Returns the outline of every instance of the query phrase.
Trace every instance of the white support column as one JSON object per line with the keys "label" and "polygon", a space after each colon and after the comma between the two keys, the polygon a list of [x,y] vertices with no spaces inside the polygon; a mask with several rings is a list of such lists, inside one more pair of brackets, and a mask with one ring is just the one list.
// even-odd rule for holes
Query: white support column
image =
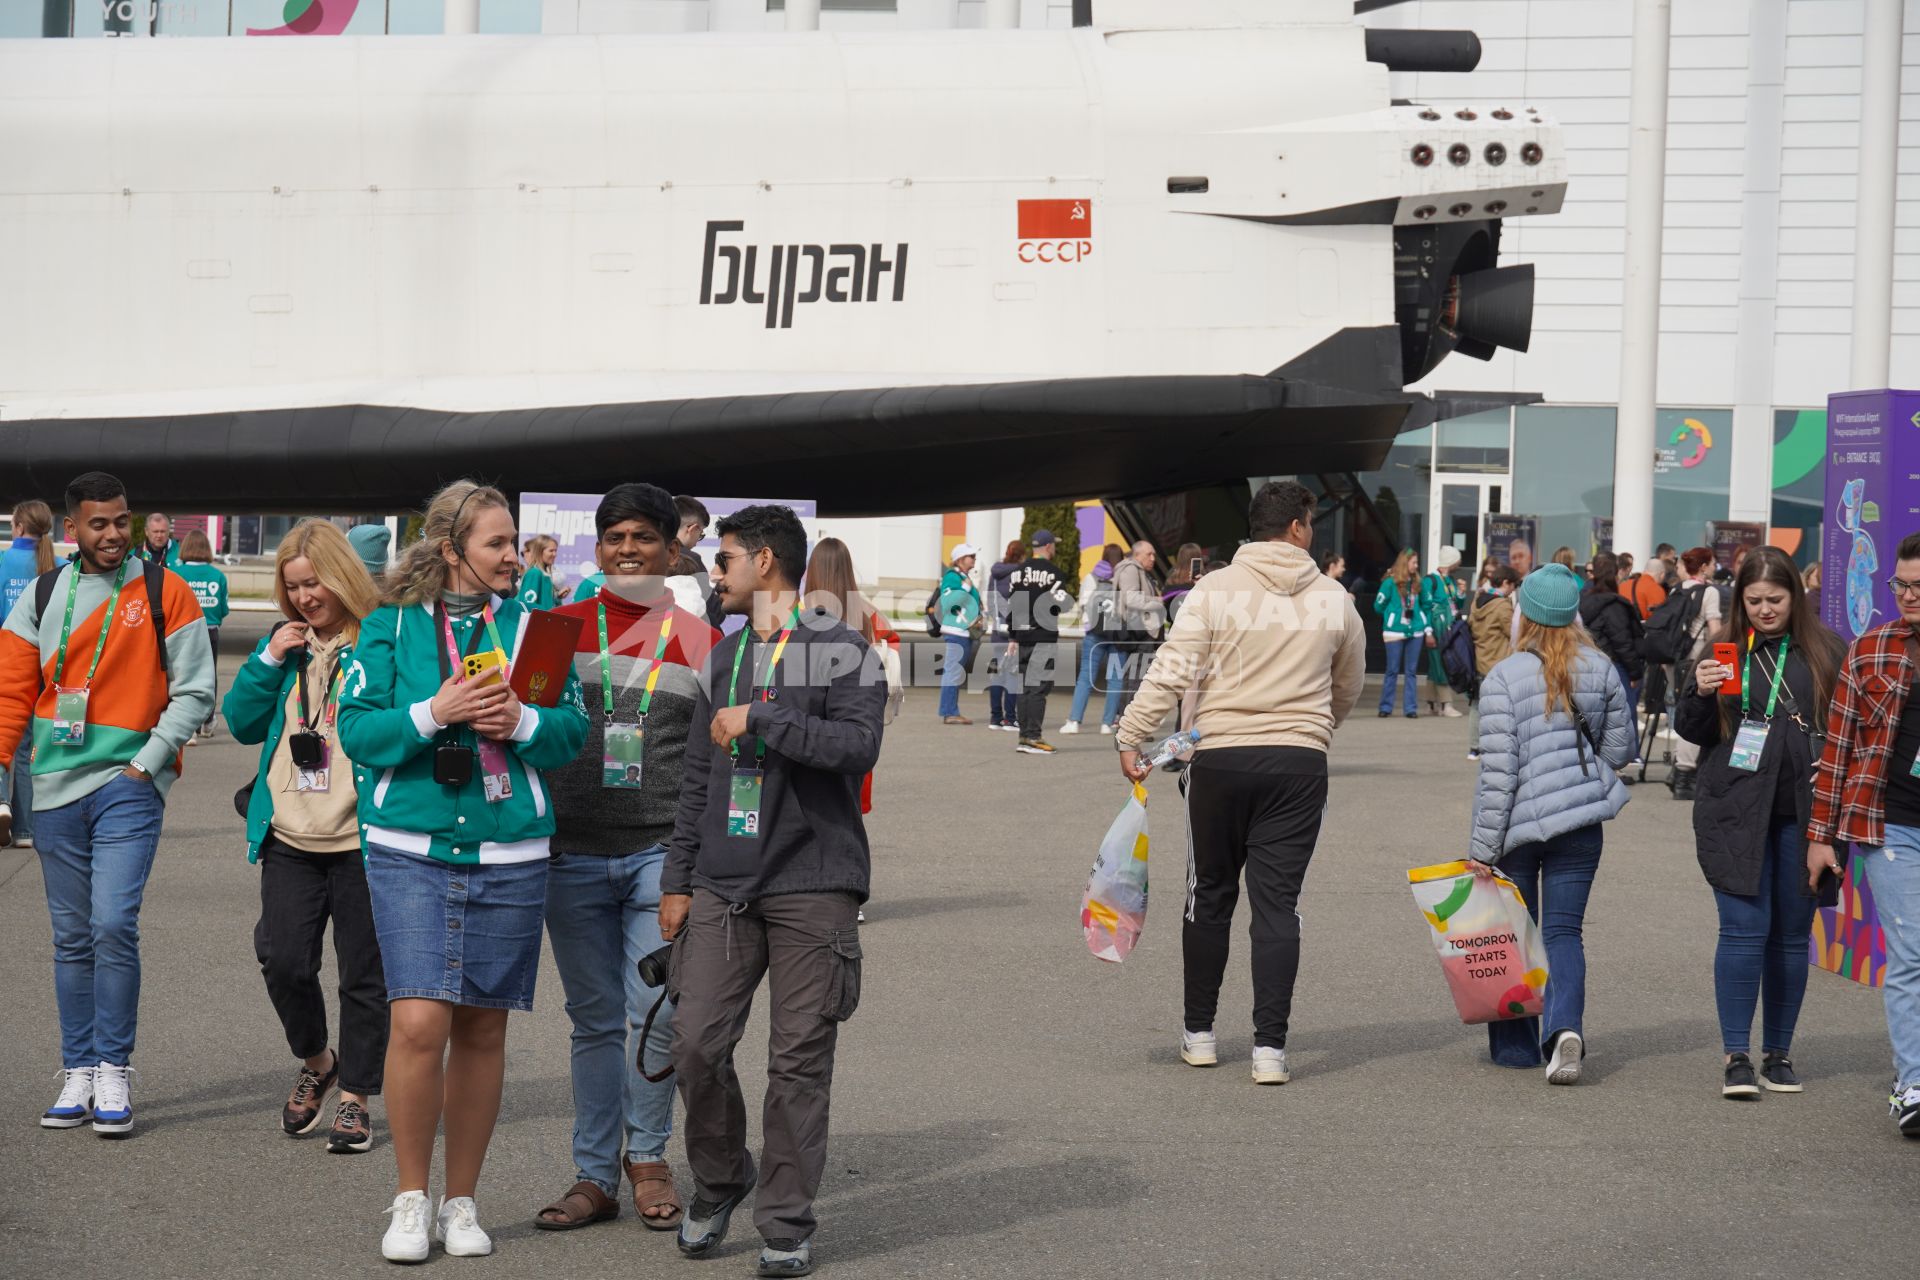
{"label": "white support column", "polygon": [[1770,523],[1772,505],[1773,404],[1786,43],[1786,6],[1762,2],[1749,8],[1749,64],[1743,164],[1744,181],[1740,244],[1738,328],[1735,347],[1729,519]]}
{"label": "white support column", "polygon": [[479,30],[480,0],[445,0],[443,30],[447,35],[468,35],[477,34]]}
{"label": "white support column", "polygon": [[1664,189],[1670,52],[1671,0],[1635,0],[1633,37],[1625,247],[1625,287],[1622,314],[1621,372],[1615,460],[1613,546],[1645,558],[1653,547],[1653,485],[1664,204]]}
{"label": "white support column", "polygon": [[1865,0],[1865,28],[1861,82],[1860,147],[1858,152],[1850,389],[1882,388],[1889,384],[1894,241],[1903,27],[1903,0]]}
{"label": "white support column", "polygon": [[820,26],[821,0],[786,0],[786,30],[791,31],[817,31]]}
{"label": "white support column", "polygon": [[1011,29],[1020,27],[1020,0],[986,0],[985,27],[996,29]]}

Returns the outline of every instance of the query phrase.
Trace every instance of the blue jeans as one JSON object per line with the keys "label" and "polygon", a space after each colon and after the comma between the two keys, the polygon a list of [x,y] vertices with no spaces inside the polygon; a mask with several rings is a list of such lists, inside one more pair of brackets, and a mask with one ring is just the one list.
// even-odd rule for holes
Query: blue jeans
{"label": "blue jeans", "polygon": [[1586,967],[1583,944],[1584,917],[1603,848],[1603,828],[1598,822],[1540,843],[1519,846],[1503,857],[1498,869],[1516,883],[1532,917],[1540,922],[1549,973],[1542,1016],[1487,1024],[1492,1060],[1502,1066],[1536,1067],[1562,1032],[1583,1032]]}
{"label": "blue jeans", "polygon": [[1083,718],[1097,681],[1104,680],[1105,688],[1104,705],[1101,724],[1113,724],[1118,720],[1124,685],[1119,664],[1119,650],[1111,641],[1089,634],[1082,640],[1078,672],[1068,720],[1078,724]]}
{"label": "blue jeans", "polygon": [[1017,721],[1021,682],[1017,659],[1005,656],[1010,640],[1006,635],[1000,635],[992,639],[995,655],[995,670],[988,687],[989,707],[989,722],[995,724],[1012,724]]}
{"label": "blue jeans", "polygon": [[[637,969],[639,959],[664,945],[659,928],[660,880],[666,849],[662,843],[636,853],[609,857],[579,854],[560,854],[550,862],[547,886],[547,927],[571,1022],[571,1070],[575,1116],[573,1151],[577,1179],[593,1182],[612,1197],[619,1193],[623,1152],[628,1162],[662,1159],[671,1131],[674,1081],[648,1082],[636,1067],[642,1027],[661,990],[643,984]],[[647,1069],[658,1073],[669,1064],[674,1008],[669,1002],[656,1014],[645,1049]]]}
{"label": "blue jeans", "polygon": [[959,715],[959,694],[966,681],[966,667],[974,643],[972,638],[947,635],[943,637],[945,647],[945,661],[942,672],[938,715],[943,718]]}
{"label": "blue jeans", "polygon": [[31,723],[13,758],[10,774],[10,803],[12,810],[13,836],[16,842],[32,839],[34,833],[33,792],[31,773]]}
{"label": "blue jeans", "polygon": [[1766,837],[1758,893],[1750,897],[1714,890],[1721,925],[1714,963],[1715,994],[1725,1053],[1747,1053],[1756,1003],[1762,1004],[1762,1050],[1788,1053],[1809,978],[1809,941],[1818,901],[1806,889],[1806,837],[1795,821],[1772,818]]}
{"label": "blue jeans", "polygon": [[1862,848],[1868,881],[1884,932],[1886,951],[1884,1001],[1897,1078],[1902,1085],[1920,1084],[1920,828],[1887,825],[1884,845],[1878,849]]}
{"label": "blue jeans", "polygon": [[115,775],[104,787],[70,804],[39,813],[36,840],[52,923],[55,983],[64,1068],[129,1064],[134,1047],[141,979],[138,918],[144,892],[157,849],[165,805],[153,783]]}
{"label": "blue jeans", "polygon": [[1423,634],[1399,640],[1391,639],[1385,640],[1386,660],[1385,673],[1379,709],[1381,714],[1392,714],[1396,677],[1405,675],[1404,713],[1410,715],[1417,713],[1417,685],[1425,647]]}

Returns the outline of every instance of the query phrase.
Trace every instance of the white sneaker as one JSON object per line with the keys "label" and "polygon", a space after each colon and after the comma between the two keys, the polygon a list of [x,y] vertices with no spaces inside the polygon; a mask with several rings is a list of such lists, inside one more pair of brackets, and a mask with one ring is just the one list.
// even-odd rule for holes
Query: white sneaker
{"label": "white sneaker", "polygon": [[1252,1054],[1251,1066],[1253,1082],[1264,1085],[1286,1083],[1290,1080],[1285,1050],[1271,1047],[1254,1047]]}
{"label": "white sneaker", "polygon": [[1191,1032],[1183,1030],[1182,1035],[1181,1059],[1189,1065],[1197,1067],[1209,1067],[1217,1065],[1217,1040],[1213,1031]]}
{"label": "white sneaker", "polygon": [[1069,720],[1063,723],[1060,727],[1058,732],[1063,735],[1072,735],[1080,733],[1080,726],[1078,721]]}
{"label": "white sneaker", "polygon": [[116,1066],[102,1062],[95,1071],[93,1084],[95,1097],[92,1127],[96,1133],[108,1136],[120,1136],[132,1132],[133,1122],[130,1095],[131,1068],[124,1065]]}
{"label": "white sneaker", "polygon": [[1562,1033],[1556,1042],[1550,1059],[1546,1067],[1546,1078],[1551,1085],[1571,1085],[1577,1083],[1580,1076],[1584,1045],[1582,1038],[1579,1034],[1570,1031]]}
{"label": "white sneaker", "polygon": [[1463,713],[1456,709],[1450,702],[1441,706],[1440,715],[1444,718],[1463,718]]}
{"label": "white sneaker", "polygon": [[419,1263],[427,1260],[431,1244],[428,1225],[429,1203],[424,1189],[399,1193],[386,1213],[392,1218],[382,1240],[382,1253],[386,1260],[396,1263]]}
{"label": "white sneaker", "polygon": [[94,1069],[90,1067],[64,1069],[62,1073],[63,1083],[57,1101],[44,1112],[40,1122],[43,1128],[74,1128],[84,1124],[92,1118],[94,1094]]}
{"label": "white sneaker", "polygon": [[1101,735],[1110,735],[1114,732],[1115,726],[1110,724],[1103,723],[1100,728]]}
{"label": "white sneaker", "polygon": [[481,1257],[490,1255],[493,1249],[491,1237],[478,1225],[476,1205],[471,1197],[458,1197],[450,1199],[444,1198],[434,1223],[434,1236],[443,1243],[448,1256],[467,1257]]}

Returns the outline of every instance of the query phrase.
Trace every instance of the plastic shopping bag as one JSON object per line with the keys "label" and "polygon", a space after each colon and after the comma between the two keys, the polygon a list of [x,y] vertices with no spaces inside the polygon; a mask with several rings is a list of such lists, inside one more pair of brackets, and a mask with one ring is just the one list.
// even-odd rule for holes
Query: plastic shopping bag
{"label": "plastic shopping bag", "polygon": [[1113,822],[1103,840],[1083,896],[1081,918],[1087,946],[1096,958],[1115,963],[1122,962],[1134,947],[1144,927],[1148,893],[1148,866],[1149,844],[1146,788],[1135,782],[1126,805]]}
{"label": "plastic shopping bag", "polygon": [[1469,1025],[1540,1015],[1548,973],[1540,933],[1514,883],[1503,877],[1484,878],[1473,875],[1466,861],[1455,861],[1409,870],[1408,876],[1413,895],[1427,921],[1435,948],[1461,1019]]}

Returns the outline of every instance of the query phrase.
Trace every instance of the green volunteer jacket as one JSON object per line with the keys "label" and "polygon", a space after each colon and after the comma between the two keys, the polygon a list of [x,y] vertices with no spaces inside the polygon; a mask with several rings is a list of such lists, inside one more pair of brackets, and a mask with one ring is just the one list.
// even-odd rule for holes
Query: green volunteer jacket
{"label": "green volunteer jacket", "polygon": [[[434,781],[435,742],[476,746],[478,736],[467,726],[437,729],[429,707],[442,682],[443,635],[434,611],[426,605],[387,605],[365,619],[342,689],[338,725],[341,746],[366,781],[360,785],[360,809],[367,841],[460,865],[544,860],[556,823],[541,771],[569,763],[581,750],[589,728],[579,682],[570,666],[559,705],[551,709],[527,706],[508,747],[511,796],[497,803],[487,802],[477,761],[471,780],[457,789]],[[496,624],[510,657],[517,652],[529,611],[519,601],[494,600]],[[453,621],[455,640],[465,654],[482,619],[478,615]]]}
{"label": "green volunteer jacket", "polygon": [[220,628],[230,611],[227,579],[221,571],[205,562],[184,562],[174,571],[192,588],[205,616],[209,628]]}
{"label": "green volunteer jacket", "polygon": [[529,567],[523,575],[519,585],[518,599],[526,608],[538,610],[552,610],[556,604],[555,586],[549,575],[540,567]]}
{"label": "green volunteer jacket", "polygon": [[[258,643],[246,662],[241,665],[222,704],[222,712],[235,739],[244,744],[262,744],[247,810],[248,861],[258,863],[260,847],[270,830],[274,814],[274,799],[269,786],[270,765],[285,731],[286,703],[301,668],[299,661],[291,658],[277,667],[262,658],[271,638],[271,634]],[[353,764],[361,812],[362,836],[366,829],[366,770]],[[343,671],[352,665],[352,645],[343,645],[339,653]]]}

